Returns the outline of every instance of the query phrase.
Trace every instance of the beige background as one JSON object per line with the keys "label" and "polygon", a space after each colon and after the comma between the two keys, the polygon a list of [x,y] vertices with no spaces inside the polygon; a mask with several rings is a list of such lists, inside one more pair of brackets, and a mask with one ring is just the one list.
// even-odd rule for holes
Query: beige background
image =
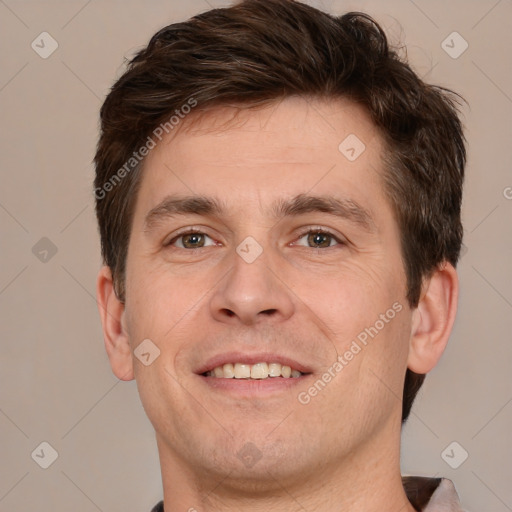
{"label": "beige background", "polygon": [[[0,0],[0,62],[1,160],[0,223],[2,232],[0,277],[1,345],[0,368],[0,511],[49,511],[110,512],[148,511],[161,496],[160,472],[152,428],[143,412],[134,383],[119,382],[112,374],[105,354],[94,294],[96,272],[100,266],[99,245],[93,210],[91,162],[96,141],[99,106],[113,81],[122,71],[123,58],[131,56],[160,27],[222,3],[213,0],[51,1]],[[462,292],[458,317],[449,347],[438,367],[429,375],[403,434],[403,473],[451,477],[468,511],[512,511],[511,461],[512,449],[512,235],[512,70],[512,0],[458,0],[328,1],[311,3],[333,13],[364,9],[382,23],[393,41],[401,38],[417,71],[428,80],[462,92],[471,106],[464,111],[470,150],[464,210],[466,252],[459,266]],[[42,59],[30,46],[42,31],[48,31],[60,46],[48,59]],[[43,440],[59,452],[57,460],[45,471],[30,456]],[[470,44],[461,56],[453,60],[440,45],[455,30]],[[51,240],[58,252],[43,262],[33,252],[33,247],[43,236]],[[451,460],[459,461],[465,449],[470,456],[455,470],[440,455],[451,442],[458,441]]]}

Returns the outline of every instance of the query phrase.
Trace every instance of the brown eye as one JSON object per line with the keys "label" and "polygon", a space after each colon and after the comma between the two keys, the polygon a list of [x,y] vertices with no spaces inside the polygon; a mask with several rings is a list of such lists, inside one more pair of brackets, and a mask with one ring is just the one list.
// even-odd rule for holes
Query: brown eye
{"label": "brown eye", "polygon": [[332,247],[338,245],[345,245],[343,241],[330,232],[319,229],[311,229],[301,234],[297,241],[295,245],[299,245],[312,248],[319,249]]}
{"label": "brown eye", "polygon": [[182,236],[182,242],[184,247],[187,248],[192,248],[203,247],[204,245],[204,234],[193,233]]}
{"label": "brown eye", "polygon": [[329,247],[334,239],[333,236],[328,233],[322,232],[310,232],[307,239],[310,246],[318,248]]}
{"label": "brown eye", "polygon": [[214,245],[213,240],[207,235],[203,233],[197,232],[188,232],[180,235],[171,240],[168,245],[169,245],[184,249],[193,249],[202,248],[210,245]]}

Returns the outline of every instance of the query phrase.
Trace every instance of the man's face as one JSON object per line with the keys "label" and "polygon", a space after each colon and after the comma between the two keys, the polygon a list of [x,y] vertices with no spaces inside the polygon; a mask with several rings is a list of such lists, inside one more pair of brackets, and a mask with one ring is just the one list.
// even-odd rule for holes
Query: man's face
{"label": "man's face", "polygon": [[[349,101],[324,101],[293,98],[267,108],[243,111],[233,120],[233,109],[215,109],[191,128],[173,133],[148,155],[135,210],[127,259],[126,303],[123,321],[133,351],[146,338],[157,346],[161,353],[148,367],[134,358],[134,369],[142,403],[156,431],[160,452],[206,474],[257,478],[280,477],[281,482],[316,469],[322,471],[365,453],[377,459],[392,447],[382,445],[383,440],[399,440],[401,399],[411,331],[411,312],[406,302],[406,283],[400,249],[399,230],[383,190],[382,139],[363,110]],[[227,377],[233,364],[268,363],[274,373],[286,366],[302,372],[301,377],[272,377],[248,380]],[[265,365],[235,370],[254,371],[254,376],[265,376]],[[208,204],[178,201],[193,197],[211,200]],[[206,373],[222,366],[216,377]],[[325,212],[325,202],[338,209]]]}

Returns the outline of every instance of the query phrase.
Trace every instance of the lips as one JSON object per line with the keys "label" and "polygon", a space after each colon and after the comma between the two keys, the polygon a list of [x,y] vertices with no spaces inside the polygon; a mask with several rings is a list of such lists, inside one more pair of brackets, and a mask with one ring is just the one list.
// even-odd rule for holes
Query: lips
{"label": "lips", "polygon": [[[254,378],[291,377],[293,372],[293,377],[297,377],[301,374],[308,374],[312,372],[312,369],[306,365],[294,359],[281,354],[271,353],[252,353],[230,352],[217,355],[210,358],[194,372],[197,374],[205,376],[231,378]],[[284,375],[276,375],[279,369],[281,373],[284,371]]]}
{"label": "lips", "polygon": [[209,377],[221,378],[248,379],[256,379],[263,380],[263,379],[280,377],[287,378],[297,378],[303,375],[301,372],[288,366],[275,363],[260,362],[252,365],[241,363],[227,363],[222,366],[217,367],[203,375]]}

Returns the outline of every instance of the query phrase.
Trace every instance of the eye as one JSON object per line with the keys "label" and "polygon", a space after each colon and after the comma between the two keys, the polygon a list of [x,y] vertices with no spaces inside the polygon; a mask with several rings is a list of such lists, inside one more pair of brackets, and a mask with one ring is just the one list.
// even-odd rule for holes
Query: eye
{"label": "eye", "polygon": [[[340,240],[333,234],[328,231],[321,229],[311,229],[300,235],[296,243],[298,245],[303,245],[314,248],[327,248],[339,244],[344,245],[344,242]],[[301,243],[299,242],[305,238],[305,243]]]}
{"label": "eye", "polygon": [[[199,231],[190,230],[176,236],[165,245],[174,246],[183,249],[195,249],[213,245],[216,245],[214,241],[207,235]],[[212,243],[208,243],[209,240]]]}

